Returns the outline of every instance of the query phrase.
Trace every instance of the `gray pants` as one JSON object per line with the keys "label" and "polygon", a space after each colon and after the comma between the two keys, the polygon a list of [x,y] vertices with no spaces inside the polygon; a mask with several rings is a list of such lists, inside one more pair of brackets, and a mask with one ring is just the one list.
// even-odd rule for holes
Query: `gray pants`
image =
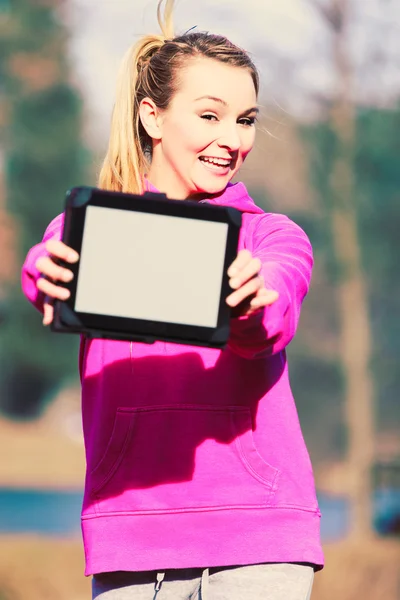
{"label": "gray pants", "polygon": [[314,574],[313,567],[293,564],[263,564],[239,567],[171,570],[164,573],[150,572],[121,572],[93,576],[92,588],[93,592],[92,600],[259,600],[310,600]]}

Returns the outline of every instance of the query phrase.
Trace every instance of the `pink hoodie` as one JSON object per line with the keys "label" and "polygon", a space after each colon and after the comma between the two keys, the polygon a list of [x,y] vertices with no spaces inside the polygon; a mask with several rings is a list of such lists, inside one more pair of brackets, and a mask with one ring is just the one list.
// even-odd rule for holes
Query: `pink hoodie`
{"label": "pink hoodie", "polygon": [[[261,259],[266,286],[279,292],[278,302],[252,317],[232,319],[229,345],[225,351],[160,342],[150,345],[126,342],[82,339],[79,362],[82,385],[83,424],[87,463],[87,472],[82,514],[82,526],[86,559],[86,575],[117,570],[131,571],[252,564],[266,562],[303,562],[323,565],[319,531],[320,517],[310,460],[304,442],[290,386],[285,348],[295,335],[302,302],[308,290],[313,262],[311,245],[304,232],[284,215],[265,213],[253,203],[242,183],[228,186],[222,196],[208,202],[234,207],[244,212],[239,248],[246,248]],[[41,311],[43,298],[35,286],[39,274],[34,265],[38,257],[47,254],[43,243],[50,238],[60,239],[64,220],[61,214],[49,226],[41,243],[31,249],[23,266],[22,282],[25,295]]]}

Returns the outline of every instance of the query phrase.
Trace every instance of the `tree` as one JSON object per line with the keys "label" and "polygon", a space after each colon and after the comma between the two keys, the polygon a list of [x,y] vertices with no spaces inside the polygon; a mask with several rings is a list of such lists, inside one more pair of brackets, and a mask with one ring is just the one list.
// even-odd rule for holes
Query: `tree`
{"label": "tree", "polygon": [[350,534],[356,538],[365,539],[372,534],[372,504],[371,471],[374,454],[374,382],[371,370],[372,358],[372,335],[369,308],[368,288],[362,262],[358,225],[357,187],[355,176],[355,153],[357,145],[356,110],[354,103],[354,75],[349,46],[349,22],[350,0],[330,0],[329,4],[314,2],[331,30],[333,64],[337,83],[335,96],[330,105],[329,116],[330,156],[331,162],[326,181],[326,207],[328,212],[332,245],[337,267],[336,287],[337,293],[340,335],[340,355],[345,385],[345,410],[347,430],[347,453],[351,479],[350,495],[352,511],[350,522]]}
{"label": "tree", "polygon": [[[1,101],[6,113],[6,126],[2,133],[5,144],[5,178],[7,206],[15,221],[19,232],[18,259],[21,265],[29,248],[40,241],[49,222],[62,211],[66,189],[84,182],[87,159],[81,143],[81,98],[70,82],[69,65],[67,59],[67,34],[58,13],[62,0],[10,0],[0,19],[0,71],[2,75]],[[77,339],[67,336],[55,336],[43,328],[40,317],[21,294],[18,279],[9,291],[5,322],[0,331],[0,358],[1,362],[0,393],[0,408],[9,413],[29,417],[38,413],[51,393],[64,377],[76,376]]]}

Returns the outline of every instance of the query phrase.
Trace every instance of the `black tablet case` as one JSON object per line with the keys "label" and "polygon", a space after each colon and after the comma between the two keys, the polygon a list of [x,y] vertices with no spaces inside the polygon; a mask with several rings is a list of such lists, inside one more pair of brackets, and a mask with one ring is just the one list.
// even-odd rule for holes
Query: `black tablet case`
{"label": "black tablet case", "polygon": [[[80,333],[89,338],[101,338],[151,343],[160,340],[184,344],[223,348],[228,341],[231,310],[225,301],[230,292],[227,270],[236,256],[241,222],[241,213],[233,208],[192,201],[169,200],[164,194],[148,193],[137,195],[103,191],[96,188],[76,187],[67,193],[62,241],[80,254],[80,260],[74,265],[60,262],[75,273],[72,283],[57,283],[69,289],[72,294],[67,301],[56,300],[54,304],[54,319],[51,327],[54,332]],[[201,297],[210,286],[194,316],[185,320],[179,313],[179,302],[173,303],[169,288],[159,289],[157,300],[152,296],[146,297],[146,289],[139,295],[134,291],[131,304],[138,304],[138,314],[128,315],[130,308],[126,302],[126,294],[118,294],[118,288],[111,293],[106,284],[107,280],[114,277],[116,285],[128,286],[128,279],[119,275],[112,265],[105,273],[104,266],[111,251],[110,240],[115,234],[113,246],[121,247],[123,256],[131,254],[132,260],[142,277],[150,275],[151,288],[153,269],[162,281],[167,276],[176,281],[173,288],[179,295],[181,282],[186,284],[186,292],[194,307],[196,288]],[[119,300],[126,303],[125,314],[94,307],[93,299],[87,300],[93,285],[102,292],[95,295],[98,303],[106,307]],[[164,298],[169,299],[166,319],[149,314],[143,318],[148,306],[157,305],[156,311],[163,308]],[[151,261],[147,255],[158,243],[157,236],[164,238],[169,227],[171,231],[170,237]],[[193,260],[205,279],[199,283],[192,271],[190,249],[184,245],[192,247]],[[160,266],[170,251],[170,245],[175,248],[173,264],[164,265],[163,271]],[[134,247],[140,237],[142,247],[139,256]],[[127,235],[113,229],[113,220]],[[182,313],[189,309],[190,302],[181,306]],[[210,246],[216,248],[215,255],[207,251]],[[92,274],[96,272],[104,273],[100,279]],[[183,264],[189,260],[189,267],[178,263],[182,259]],[[208,281],[211,271],[214,284]],[[131,231],[137,234],[127,240]],[[202,311],[211,313],[203,318]],[[134,286],[135,272],[131,272]]]}

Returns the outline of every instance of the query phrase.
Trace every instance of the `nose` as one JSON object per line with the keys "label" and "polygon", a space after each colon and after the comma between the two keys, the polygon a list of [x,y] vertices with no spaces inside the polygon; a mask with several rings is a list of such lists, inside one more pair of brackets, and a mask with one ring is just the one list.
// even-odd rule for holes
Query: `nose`
{"label": "nose", "polygon": [[238,125],[236,123],[233,125],[226,126],[224,131],[220,137],[218,141],[220,147],[223,147],[227,149],[231,152],[236,152],[240,149],[241,141],[238,129]]}

